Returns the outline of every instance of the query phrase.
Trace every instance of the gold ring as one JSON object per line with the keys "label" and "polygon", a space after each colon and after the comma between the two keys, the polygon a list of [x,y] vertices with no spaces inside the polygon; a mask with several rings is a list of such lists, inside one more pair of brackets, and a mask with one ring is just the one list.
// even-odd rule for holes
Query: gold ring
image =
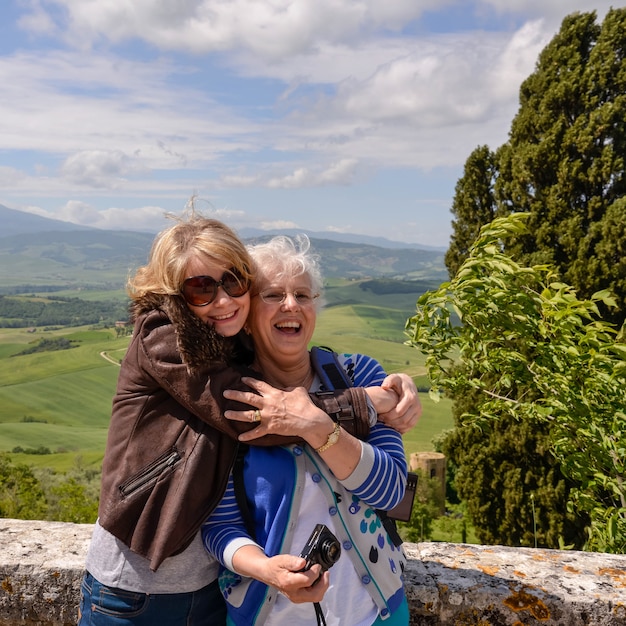
{"label": "gold ring", "polygon": [[261,420],[261,413],[259,409],[256,409],[254,412],[252,421],[255,422],[260,422]]}

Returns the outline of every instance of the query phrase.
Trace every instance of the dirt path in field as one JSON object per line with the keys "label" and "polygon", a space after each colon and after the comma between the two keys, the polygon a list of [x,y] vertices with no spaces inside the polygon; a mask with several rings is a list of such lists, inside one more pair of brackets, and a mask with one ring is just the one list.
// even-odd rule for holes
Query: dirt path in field
{"label": "dirt path in field", "polygon": [[111,357],[104,351],[102,351],[101,353],[100,351],[100,356],[107,361],[117,366],[120,366],[120,363],[116,360]]}

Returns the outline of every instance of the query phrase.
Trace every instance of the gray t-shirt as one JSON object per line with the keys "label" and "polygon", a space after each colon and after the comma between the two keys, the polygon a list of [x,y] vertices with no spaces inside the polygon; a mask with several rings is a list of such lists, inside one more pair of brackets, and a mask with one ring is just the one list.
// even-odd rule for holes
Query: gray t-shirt
{"label": "gray t-shirt", "polygon": [[218,574],[218,562],[205,551],[199,531],[187,549],[176,555],[165,559],[156,572],[151,570],[147,559],[132,552],[126,545],[104,529],[96,522],[86,561],[86,568],[101,584],[134,592],[157,594],[172,593],[184,593],[196,591],[215,581]]}

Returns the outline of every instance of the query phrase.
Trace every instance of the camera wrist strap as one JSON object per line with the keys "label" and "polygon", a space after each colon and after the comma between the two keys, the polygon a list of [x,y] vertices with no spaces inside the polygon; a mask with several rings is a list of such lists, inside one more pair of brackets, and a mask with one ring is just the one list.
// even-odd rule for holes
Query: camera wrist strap
{"label": "camera wrist strap", "polygon": [[317,621],[318,626],[326,626],[326,622],[321,605],[319,602],[315,602],[314,605]]}

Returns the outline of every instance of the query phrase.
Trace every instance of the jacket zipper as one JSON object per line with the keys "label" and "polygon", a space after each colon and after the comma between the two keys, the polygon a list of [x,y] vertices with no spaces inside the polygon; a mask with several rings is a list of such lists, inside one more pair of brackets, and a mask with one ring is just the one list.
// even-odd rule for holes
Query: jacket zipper
{"label": "jacket zipper", "polygon": [[174,449],[162,458],[155,461],[153,465],[147,467],[141,474],[134,478],[119,486],[120,494],[125,497],[144,486],[150,482],[157,479],[164,471],[175,464],[181,457],[178,451]]}

